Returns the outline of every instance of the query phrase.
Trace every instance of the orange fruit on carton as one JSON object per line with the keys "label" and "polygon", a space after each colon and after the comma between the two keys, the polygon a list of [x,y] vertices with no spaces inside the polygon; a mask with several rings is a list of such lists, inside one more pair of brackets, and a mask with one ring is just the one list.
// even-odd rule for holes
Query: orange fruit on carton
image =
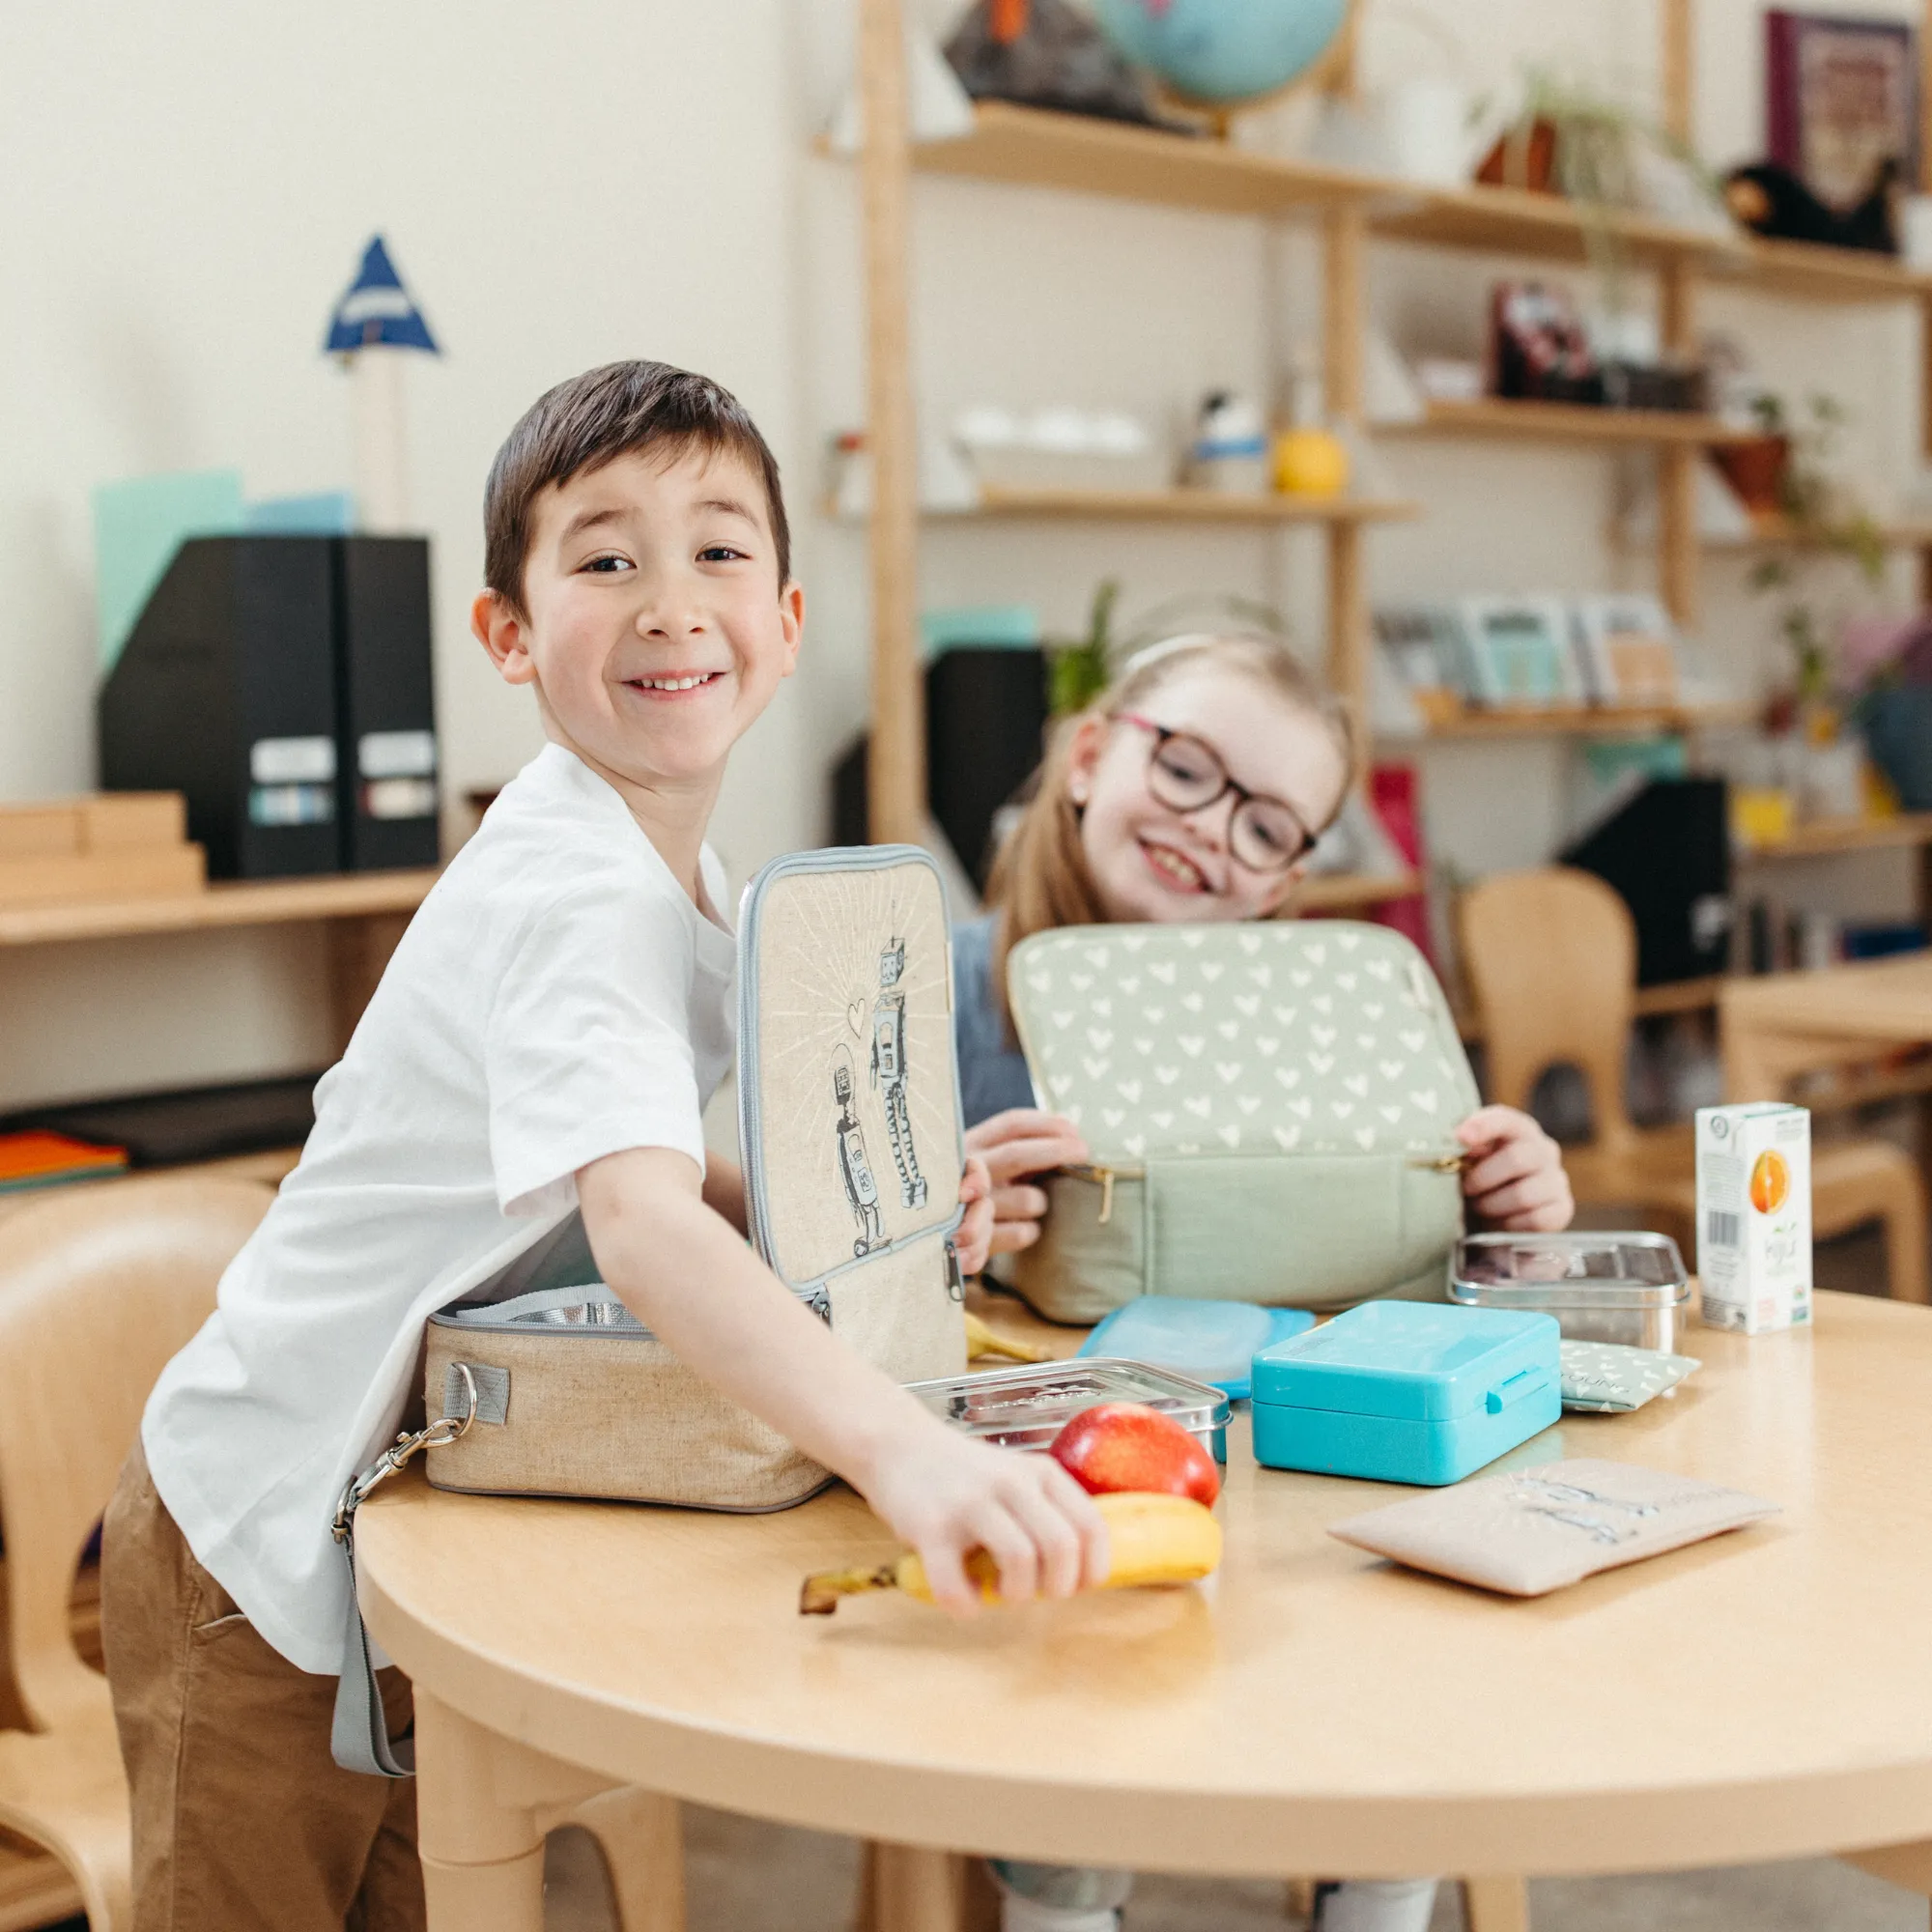
{"label": "orange fruit on carton", "polygon": [[1784,1205],[1790,1191],[1790,1169],[1783,1155],[1774,1150],[1766,1150],[1758,1157],[1752,1168],[1749,1182],[1749,1198],[1754,1208],[1764,1214],[1774,1213]]}
{"label": "orange fruit on carton", "polygon": [[1215,1462],[1199,1440],[1171,1417],[1140,1403],[1105,1403],[1082,1411],[1067,1422],[1049,1446],[1049,1453],[1091,1493],[1140,1492],[1184,1496],[1210,1508],[1219,1493],[1220,1476]]}

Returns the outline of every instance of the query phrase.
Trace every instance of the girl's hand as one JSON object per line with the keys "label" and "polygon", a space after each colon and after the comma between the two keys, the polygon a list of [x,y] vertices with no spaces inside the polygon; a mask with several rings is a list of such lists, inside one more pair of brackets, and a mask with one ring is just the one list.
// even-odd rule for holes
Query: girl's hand
{"label": "girl's hand", "polygon": [[954,1614],[969,1615],[980,1606],[980,1594],[965,1573],[964,1560],[975,1549],[985,1548],[997,1566],[1001,1597],[1021,1603],[1037,1595],[1059,1599],[1104,1580],[1109,1563],[1106,1525],[1086,1492],[1049,1456],[998,1449],[961,1435],[923,1412],[883,1448],[864,1493],[874,1510],[922,1557],[936,1602]]}
{"label": "girl's hand", "polygon": [[1525,1112],[1494,1104],[1481,1109],[1456,1127],[1456,1136],[1471,1156],[1463,1174],[1463,1191],[1474,1214],[1502,1232],[1556,1232],[1568,1227],[1576,1208],[1558,1146]]}
{"label": "girl's hand", "polygon": [[986,1265],[994,1225],[993,1189],[985,1162],[969,1153],[962,1175],[958,1198],[967,1210],[952,1239],[962,1274],[969,1277],[979,1274]]}
{"label": "girl's hand", "polygon": [[969,1153],[981,1156],[991,1177],[994,1215],[989,1253],[1014,1252],[1037,1242],[1048,1203],[1045,1191],[1029,1183],[1030,1178],[1089,1159],[1088,1146],[1071,1122],[1037,1108],[1009,1109],[968,1129],[965,1139]]}

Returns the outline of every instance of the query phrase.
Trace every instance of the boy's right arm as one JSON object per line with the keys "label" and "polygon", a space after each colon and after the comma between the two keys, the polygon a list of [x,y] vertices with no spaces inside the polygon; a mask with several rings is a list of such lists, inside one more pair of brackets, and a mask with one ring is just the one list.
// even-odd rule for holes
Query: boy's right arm
{"label": "boy's right arm", "polygon": [[962,1564],[969,1551],[984,1547],[997,1562],[1004,1597],[1063,1596],[1104,1577],[1108,1559],[1104,1525],[1087,1493],[1050,1458],[1000,1451],[952,1432],[880,1371],[856,1355],[756,1258],[742,1237],[701,1199],[699,1169],[686,1154],[664,1149],[634,1149],[599,1159],[577,1175],[583,1222],[604,1280],[682,1361],[851,1484],[924,1562],[937,1600],[956,1611],[977,1603]]}

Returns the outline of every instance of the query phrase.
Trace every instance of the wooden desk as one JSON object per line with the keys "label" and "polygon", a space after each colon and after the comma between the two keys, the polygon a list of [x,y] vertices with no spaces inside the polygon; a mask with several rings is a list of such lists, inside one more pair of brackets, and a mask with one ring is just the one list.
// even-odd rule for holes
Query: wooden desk
{"label": "wooden desk", "polygon": [[1776,1098],[1796,1074],[1870,1057],[1887,1046],[1932,1041],[1932,953],[1900,958],[1723,981],[1719,996],[1725,1094],[1736,1102]]}
{"label": "wooden desk", "polygon": [[[1932,1313],[1826,1293],[1815,1331],[1750,1339],[1692,1329],[1704,1371],[1677,1395],[1630,1417],[1570,1417],[1517,1454],[1528,1460],[1605,1454],[1731,1482],[1783,1501],[1775,1521],[1530,1603],[1509,1601],[1388,1567],[1323,1535],[1325,1524],[1403,1492],[1377,1485],[1258,1471],[1238,1423],[1230,1448],[1226,1567],[1209,1585],[991,1612],[964,1625],[896,1597],[857,1600],[825,1621],[794,1614],[801,1576],[891,1548],[863,1504],[844,1491],[765,1519],[437,1493],[412,1472],[365,1506],[358,1539],[363,1605],[374,1632],[417,1685],[420,1827],[433,1932],[532,1932],[541,1925],[541,1827],[584,1793],[627,1783],[763,1817],[884,1840],[877,1900],[885,1932],[954,1932],[957,1848],[1153,1869],[1237,1874],[1591,1873],[1706,1865],[1932,1841],[1932,1553],[1923,1489],[1932,1459]],[[1932,1891],[1932,1851],[1897,1853],[1888,1871]]]}

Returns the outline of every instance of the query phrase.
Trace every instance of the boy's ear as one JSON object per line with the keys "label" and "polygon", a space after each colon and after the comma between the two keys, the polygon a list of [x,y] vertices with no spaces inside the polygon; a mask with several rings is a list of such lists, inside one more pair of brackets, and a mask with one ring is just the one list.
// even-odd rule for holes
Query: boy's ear
{"label": "boy's ear", "polygon": [[494,590],[485,590],[476,597],[471,608],[471,631],[487,651],[502,678],[513,686],[533,682],[537,671],[528,648],[526,622],[503,595]]}
{"label": "boy's ear", "polygon": [[785,677],[792,675],[796,668],[802,635],[805,608],[805,598],[802,585],[793,579],[783,586],[780,594],[780,608],[784,652],[781,676]]}

